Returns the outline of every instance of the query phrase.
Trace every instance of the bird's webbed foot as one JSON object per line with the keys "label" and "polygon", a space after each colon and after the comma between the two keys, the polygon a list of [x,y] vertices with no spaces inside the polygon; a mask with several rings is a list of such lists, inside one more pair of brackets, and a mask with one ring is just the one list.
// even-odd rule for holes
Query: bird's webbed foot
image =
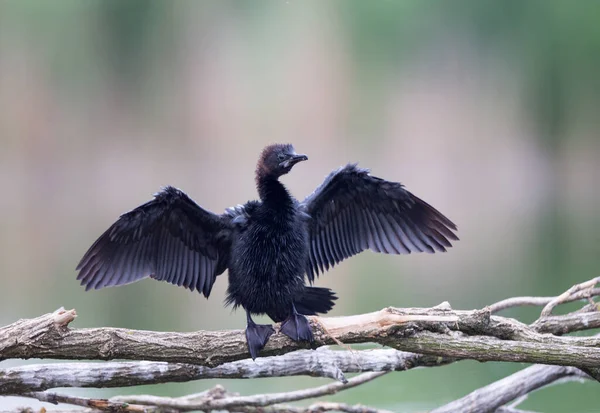
{"label": "bird's webbed foot", "polygon": [[293,306],[292,314],[284,321],[281,325],[280,331],[295,341],[301,341],[299,340],[307,341],[312,343],[314,340],[313,333],[307,318],[296,311],[295,306]]}
{"label": "bird's webbed foot", "polygon": [[247,311],[247,327],[245,332],[247,341],[248,348],[251,356],[253,360],[257,358],[259,353],[264,347],[268,341],[270,337],[275,331],[271,325],[260,325],[255,323],[252,319],[249,313]]}

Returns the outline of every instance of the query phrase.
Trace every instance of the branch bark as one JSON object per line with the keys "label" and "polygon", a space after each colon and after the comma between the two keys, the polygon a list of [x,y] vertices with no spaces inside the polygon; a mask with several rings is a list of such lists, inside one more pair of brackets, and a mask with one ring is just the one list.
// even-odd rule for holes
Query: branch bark
{"label": "branch bark", "polygon": [[[418,308],[387,308],[377,312],[347,317],[310,317],[315,335],[314,347],[339,343],[377,343],[404,351],[450,358],[465,358],[482,361],[526,362],[583,367],[595,367],[600,365],[600,338],[588,337],[562,337],[539,333],[532,328],[513,319],[491,315],[489,310],[458,311],[435,308],[428,309]],[[212,367],[249,357],[244,332],[239,330],[210,332],[204,331],[190,333],[156,332],[112,328],[70,329],[67,324],[76,317],[75,310],[60,310],[31,320],[22,320],[0,329],[0,360],[12,358],[97,359],[104,360],[120,359],[157,361],[194,364]],[[261,354],[265,356],[279,355],[308,347],[308,343],[295,343],[282,334],[274,334]],[[585,324],[588,313],[573,314],[561,324],[561,331],[576,329]],[[549,323],[546,329],[553,329]]]}
{"label": "branch bark", "polygon": [[507,403],[554,382],[559,379],[577,380],[590,378],[587,375],[577,368],[559,366],[550,366],[536,365],[524,369],[514,374],[475,391],[462,398],[434,410],[429,413],[451,413],[455,412],[474,413],[483,413],[494,412],[499,408]]}
{"label": "branch bark", "polygon": [[373,371],[398,371],[407,370],[417,367],[433,367],[449,363],[454,360],[405,352],[392,349],[381,349],[354,351],[336,351],[323,347],[316,351],[303,350],[276,357],[261,357],[255,360],[247,359],[224,364],[213,368],[188,364],[156,362],[63,363],[30,365],[0,370],[0,394],[21,394],[25,392],[38,391],[61,387],[119,387],[207,379],[277,377],[303,375],[331,378],[343,382],[347,381],[343,374]]}

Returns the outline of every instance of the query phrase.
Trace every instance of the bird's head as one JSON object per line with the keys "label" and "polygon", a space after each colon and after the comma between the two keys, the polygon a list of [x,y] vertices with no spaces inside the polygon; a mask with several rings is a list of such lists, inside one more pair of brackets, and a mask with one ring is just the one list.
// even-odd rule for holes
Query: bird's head
{"label": "bird's head", "polygon": [[271,176],[277,178],[289,172],[296,163],[307,160],[308,156],[301,154],[297,154],[291,144],[274,144],[264,148],[258,162],[257,169],[257,174],[260,176]]}

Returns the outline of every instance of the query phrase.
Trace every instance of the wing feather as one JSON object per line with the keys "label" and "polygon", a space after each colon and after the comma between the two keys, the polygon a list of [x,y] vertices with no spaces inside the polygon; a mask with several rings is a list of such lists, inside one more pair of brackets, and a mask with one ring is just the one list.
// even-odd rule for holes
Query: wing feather
{"label": "wing feather", "polygon": [[216,215],[202,208],[181,191],[172,187],[166,187],[150,201],[120,216],[118,220],[96,240],[84,255],[77,267],[79,271],[77,278],[87,289],[94,289],[131,283],[147,277],[167,282],[201,292],[207,297],[217,276],[225,270],[231,243],[232,227],[232,214]]}
{"label": "wing feather", "polygon": [[344,259],[351,255],[351,249],[349,243],[349,237],[347,236],[346,227],[345,220],[344,222],[345,211],[342,210],[336,218],[336,224],[335,222],[337,240],[340,245],[342,251],[342,255]]}
{"label": "wing feather", "polygon": [[189,288],[192,291],[197,290],[197,286],[199,275],[199,260],[200,260],[198,252],[192,250],[191,253],[191,276]]}
{"label": "wing feather", "polygon": [[300,204],[300,209],[310,217],[308,221],[310,245],[307,273],[309,280],[345,259],[367,249],[388,254],[409,254],[413,252],[443,252],[452,245],[451,240],[459,240],[455,233],[456,225],[433,207],[408,191],[399,183],[387,181],[370,175],[368,170],[359,168],[354,164],[350,164],[331,173],[320,186]]}

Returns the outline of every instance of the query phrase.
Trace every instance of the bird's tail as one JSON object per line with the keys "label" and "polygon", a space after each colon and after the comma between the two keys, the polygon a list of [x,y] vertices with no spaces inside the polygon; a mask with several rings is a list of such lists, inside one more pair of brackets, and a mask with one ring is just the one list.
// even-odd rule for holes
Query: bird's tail
{"label": "bird's tail", "polygon": [[334,292],[330,288],[310,287],[305,287],[303,294],[294,302],[298,313],[305,315],[315,315],[318,313],[326,313],[332,309],[335,304],[334,301],[338,299]]}

